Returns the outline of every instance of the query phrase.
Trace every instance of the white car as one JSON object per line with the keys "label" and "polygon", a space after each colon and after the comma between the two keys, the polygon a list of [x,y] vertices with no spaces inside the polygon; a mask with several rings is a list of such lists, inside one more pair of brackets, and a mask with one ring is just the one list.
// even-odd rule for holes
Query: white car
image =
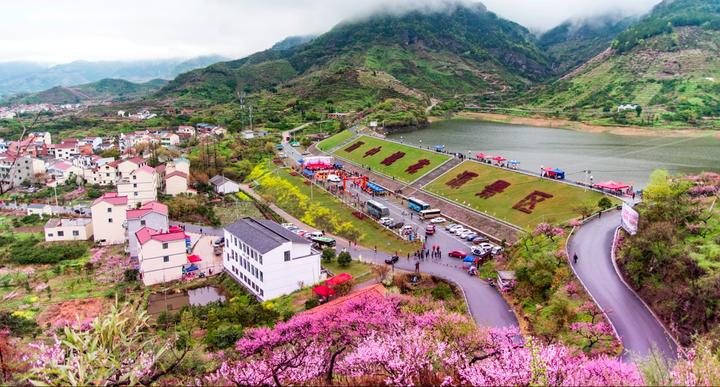
{"label": "white car", "polygon": [[460,230],[465,229],[460,225],[456,225],[452,227],[448,230],[451,233],[455,233]]}
{"label": "white car", "polygon": [[282,227],[287,229],[291,227],[293,227],[295,226],[291,223],[282,223],[281,225]]}
{"label": "white car", "polygon": [[304,234],[306,235],[304,236],[309,239],[312,238],[322,237],[323,235],[324,234],[320,231],[315,231]]}
{"label": "white car", "polygon": [[446,222],[446,219],[442,217],[437,217],[430,220],[430,223],[434,224],[438,224]]}
{"label": "white car", "polygon": [[470,233],[474,233],[473,232],[472,230],[465,230],[458,234],[458,235],[461,239],[465,239]]}
{"label": "white car", "polygon": [[456,227],[460,226],[459,225],[452,223],[449,224],[445,226],[446,231],[450,231],[452,228]]}
{"label": "white car", "polygon": [[467,230],[463,227],[462,226],[455,228],[449,231],[452,233],[456,235],[458,235],[464,231],[466,231]]}
{"label": "white car", "polygon": [[394,219],[389,217],[381,217],[379,221],[380,224],[385,225],[390,224],[394,222]]}
{"label": "white car", "polygon": [[339,183],[343,181],[342,180],[339,176],[333,174],[329,174],[327,177],[327,181],[335,183]]}
{"label": "white car", "polygon": [[468,241],[471,241],[479,235],[475,232],[471,232],[467,234],[462,238]]}
{"label": "white car", "polygon": [[401,227],[401,231],[404,230],[409,230],[413,229],[413,226],[411,225],[405,225]]}
{"label": "white car", "polygon": [[492,250],[494,246],[493,245],[489,243],[483,242],[478,245],[478,247],[484,251],[490,251]]}

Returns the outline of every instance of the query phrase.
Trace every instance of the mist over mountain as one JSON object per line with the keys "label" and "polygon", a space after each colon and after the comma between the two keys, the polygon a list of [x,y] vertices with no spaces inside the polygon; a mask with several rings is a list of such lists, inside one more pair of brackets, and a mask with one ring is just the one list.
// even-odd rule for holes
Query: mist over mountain
{"label": "mist over mountain", "polygon": [[50,66],[28,62],[12,62],[0,63],[0,96],[7,96],[11,94],[37,92],[60,86],[69,86],[85,84],[107,78],[112,78],[141,83],[156,79],[172,79],[181,73],[206,66],[226,59],[219,56],[206,56],[189,59],[178,59],[131,61],[102,61],[98,62],[80,61]]}

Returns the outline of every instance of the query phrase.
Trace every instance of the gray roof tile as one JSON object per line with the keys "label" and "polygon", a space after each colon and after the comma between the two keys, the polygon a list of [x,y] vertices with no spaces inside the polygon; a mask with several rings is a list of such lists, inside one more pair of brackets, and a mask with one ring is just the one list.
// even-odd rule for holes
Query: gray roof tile
{"label": "gray roof tile", "polygon": [[293,243],[304,244],[310,244],[310,242],[286,229],[274,222],[267,220],[258,220],[250,218],[243,218],[225,227],[225,230],[238,238],[262,254],[266,253],[289,241]]}

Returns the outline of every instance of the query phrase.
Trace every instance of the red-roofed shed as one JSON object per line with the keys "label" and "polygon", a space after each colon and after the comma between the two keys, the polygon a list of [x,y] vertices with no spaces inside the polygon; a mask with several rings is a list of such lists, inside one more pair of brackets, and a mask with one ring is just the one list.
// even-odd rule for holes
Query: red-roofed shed
{"label": "red-roofed shed", "polygon": [[325,283],[327,286],[332,287],[342,284],[349,281],[353,279],[353,278],[350,274],[346,273],[342,273],[340,274],[335,276],[327,280]]}

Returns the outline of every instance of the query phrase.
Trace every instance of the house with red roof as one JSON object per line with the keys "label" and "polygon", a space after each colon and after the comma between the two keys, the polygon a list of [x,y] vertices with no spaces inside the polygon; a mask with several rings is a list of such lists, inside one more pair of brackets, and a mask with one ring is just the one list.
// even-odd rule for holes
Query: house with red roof
{"label": "house with red roof", "polygon": [[114,192],[109,192],[96,199],[91,206],[91,210],[94,238],[95,242],[102,244],[123,244],[126,238],[124,225],[126,221],[126,214],[128,207],[128,197],[119,195]]}
{"label": "house with red roof", "polygon": [[156,201],[152,201],[147,203],[136,209],[129,209],[126,213],[126,224],[128,244],[128,249],[131,257],[135,258],[138,256],[139,246],[137,239],[133,237],[141,228],[148,227],[157,230],[169,230],[169,225],[168,208],[166,205]]}
{"label": "house with red roof", "polygon": [[183,267],[188,264],[188,259],[186,245],[186,234],[181,230],[162,231],[147,227],[143,227],[133,235],[137,242],[138,248],[138,259],[141,279],[146,286],[178,280],[182,278],[183,271]]}

